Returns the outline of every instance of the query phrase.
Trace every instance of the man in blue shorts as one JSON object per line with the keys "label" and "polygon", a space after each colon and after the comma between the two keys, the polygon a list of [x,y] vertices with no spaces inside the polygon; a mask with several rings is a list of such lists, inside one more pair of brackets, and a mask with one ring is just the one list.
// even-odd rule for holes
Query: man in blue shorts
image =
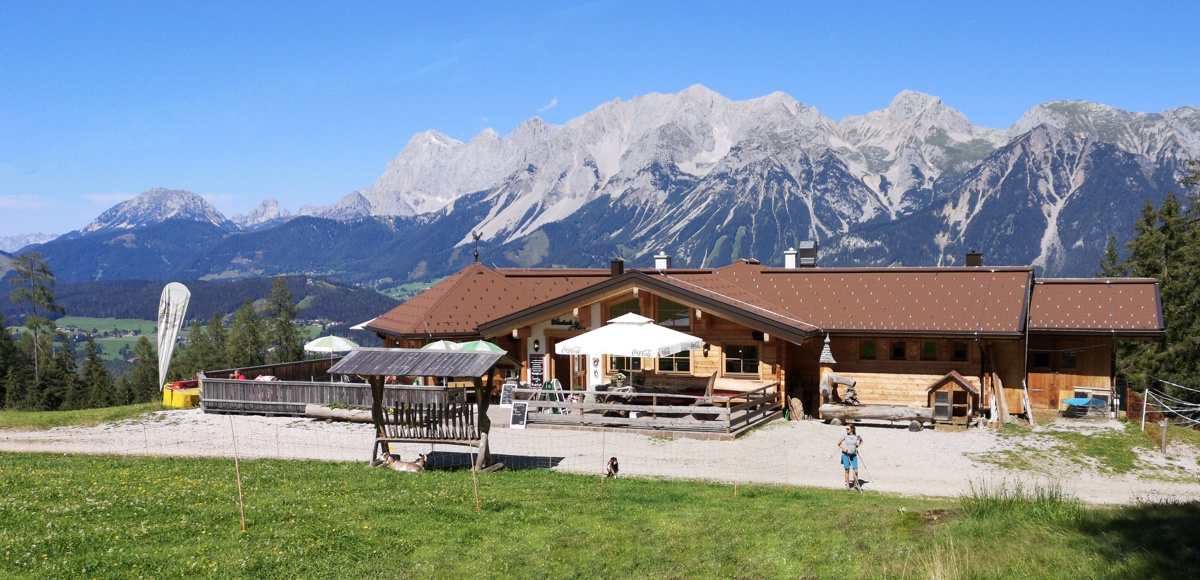
{"label": "man in blue shorts", "polygon": [[[838,445],[842,452],[841,461],[845,471],[845,480],[846,490],[857,488],[861,491],[861,486],[858,477],[858,466],[857,453],[863,442],[863,438],[856,434],[856,430],[853,424],[846,425],[846,434],[839,439]],[[851,484],[850,473],[852,468],[854,472],[853,485]]]}

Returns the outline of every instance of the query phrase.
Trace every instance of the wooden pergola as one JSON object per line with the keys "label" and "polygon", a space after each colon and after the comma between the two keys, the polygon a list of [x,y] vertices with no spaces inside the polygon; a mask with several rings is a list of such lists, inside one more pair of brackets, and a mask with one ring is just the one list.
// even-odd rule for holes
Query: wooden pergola
{"label": "wooden pergola", "polygon": [[[490,461],[488,438],[490,427],[487,411],[490,401],[490,388],[496,369],[520,369],[520,363],[503,352],[459,351],[426,349],[360,348],[352,351],[330,369],[330,373],[361,376],[370,384],[372,395],[372,415],[376,436],[372,457],[374,462],[380,448],[386,451],[388,443],[399,442],[441,443],[477,446],[479,451],[475,469],[482,470]],[[475,410],[465,400],[455,401],[443,396],[441,400],[426,404],[397,402],[389,412],[384,406],[385,376],[450,377],[472,380],[476,404]]]}

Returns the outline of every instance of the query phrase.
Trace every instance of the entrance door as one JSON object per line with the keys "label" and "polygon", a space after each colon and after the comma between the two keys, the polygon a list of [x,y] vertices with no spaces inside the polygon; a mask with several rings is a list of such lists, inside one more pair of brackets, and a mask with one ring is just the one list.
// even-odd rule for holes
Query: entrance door
{"label": "entrance door", "polygon": [[574,388],[572,382],[571,355],[557,355],[555,346],[559,339],[547,338],[548,347],[547,351],[550,355],[550,364],[552,368],[550,369],[549,376],[558,380],[565,391]]}

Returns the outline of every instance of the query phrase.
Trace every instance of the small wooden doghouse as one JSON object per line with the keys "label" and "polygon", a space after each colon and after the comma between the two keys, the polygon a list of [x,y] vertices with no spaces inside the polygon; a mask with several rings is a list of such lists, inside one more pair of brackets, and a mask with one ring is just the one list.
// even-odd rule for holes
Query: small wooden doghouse
{"label": "small wooden doghouse", "polygon": [[944,376],[930,385],[927,390],[928,396],[928,406],[932,408],[935,421],[944,422],[954,422],[960,420],[969,423],[977,413],[981,398],[979,389],[956,371],[951,371]]}

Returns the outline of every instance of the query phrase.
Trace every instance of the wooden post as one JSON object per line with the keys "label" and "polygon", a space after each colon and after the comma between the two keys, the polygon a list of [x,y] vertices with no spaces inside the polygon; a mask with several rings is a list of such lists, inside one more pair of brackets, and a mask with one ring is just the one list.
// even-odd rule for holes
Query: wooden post
{"label": "wooden post", "polygon": [[236,445],[236,434],[234,428],[233,417],[231,414],[229,418],[231,430],[231,436],[233,451],[235,462],[235,473],[237,481],[238,496],[240,509],[242,533],[246,531],[246,525],[244,507],[244,501],[242,487],[240,477],[240,467]]}
{"label": "wooden post", "polygon": [[488,437],[490,430],[490,420],[487,415],[487,411],[490,404],[490,387],[494,374],[494,368],[488,370],[486,387],[483,383],[482,379],[478,377],[473,378],[474,387],[478,412],[477,421],[480,440],[479,447],[479,453],[476,459],[475,470],[482,470],[490,461],[490,451],[488,443]]}
{"label": "wooden post", "polygon": [[384,378],[381,376],[374,375],[367,378],[369,382],[372,394],[372,409],[371,414],[375,429],[375,438],[385,437],[384,424],[383,405],[384,385]]}
{"label": "wooden post", "polygon": [[1166,453],[1167,441],[1168,420],[1165,417],[1160,423],[1162,430],[1161,453],[1164,457]]}

